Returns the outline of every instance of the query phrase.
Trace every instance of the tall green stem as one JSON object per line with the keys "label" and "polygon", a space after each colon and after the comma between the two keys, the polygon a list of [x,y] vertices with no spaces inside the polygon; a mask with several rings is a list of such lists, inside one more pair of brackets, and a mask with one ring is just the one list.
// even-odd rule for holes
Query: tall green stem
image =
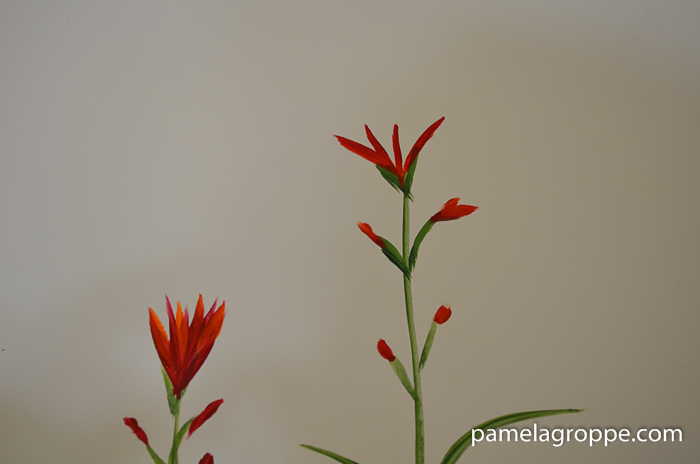
{"label": "tall green stem", "polygon": [[178,452],[178,448],[177,435],[179,431],[179,421],[180,403],[181,399],[177,399],[174,409],[174,422],[173,437],[173,441],[169,458],[169,464],[179,464]]}
{"label": "tall green stem", "polygon": [[[411,283],[410,277],[404,273],[404,288],[406,311],[412,357],[413,379],[413,383],[415,394],[414,402],[415,420],[415,460],[416,464],[424,464],[424,423],[421,380],[420,376],[419,357],[413,312],[413,307]],[[408,262],[410,250],[410,221],[409,208],[410,200],[408,195],[404,195],[403,204],[403,255],[405,262]]]}

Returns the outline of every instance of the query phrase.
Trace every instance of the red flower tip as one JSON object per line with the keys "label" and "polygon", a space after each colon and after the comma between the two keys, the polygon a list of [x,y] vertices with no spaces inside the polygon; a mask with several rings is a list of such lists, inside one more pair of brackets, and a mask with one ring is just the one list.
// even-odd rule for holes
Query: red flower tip
{"label": "red flower tip", "polygon": [[451,308],[448,306],[442,305],[436,312],[433,320],[438,324],[442,324],[449,320],[452,314]]}
{"label": "red flower tip", "polygon": [[467,205],[458,205],[459,198],[453,198],[444,204],[441,210],[429,219],[433,223],[458,219],[468,215],[476,211],[479,207]]}
{"label": "red flower tip", "polygon": [[166,295],[170,338],[166,333],[158,317],[153,310],[149,307],[149,322],[153,341],[162,364],[173,386],[173,393],[178,398],[202,366],[212,349],[215,341],[220,333],[225,313],[225,301],[216,309],[216,300],[205,316],[202,295],[199,296],[195,312],[190,324],[187,307],[183,312],[181,303],[177,301],[177,311],[175,315]]}
{"label": "red flower tip", "polygon": [[383,339],[379,339],[377,346],[377,350],[382,357],[392,363],[396,358],[390,348]]}
{"label": "red flower tip", "polygon": [[134,418],[125,417],[123,418],[125,425],[131,428],[132,432],[136,435],[138,439],[144,443],[145,445],[149,446],[149,444],[147,436],[143,429],[139,426],[137,420]]}
{"label": "red flower tip", "polygon": [[385,248],[386,244],[382,238],[375,234],[369,224],[360,222],[358,222],[358,226],[362,232],[366,234],[371,240],[381,248]]}
{"label": "red flower tip", "polygon": [[213,456],[210,453],[206,453],[203,457],[199,462],[199,464],[214,464]]}
{"label": "red flower tip", "polygon": [[207,406],[204,411],[194,418],[190,424],[187,437],[188,438],[210,418],[214,415],[220,406],[223,402],[223,398],[218,400],[214,401]]}

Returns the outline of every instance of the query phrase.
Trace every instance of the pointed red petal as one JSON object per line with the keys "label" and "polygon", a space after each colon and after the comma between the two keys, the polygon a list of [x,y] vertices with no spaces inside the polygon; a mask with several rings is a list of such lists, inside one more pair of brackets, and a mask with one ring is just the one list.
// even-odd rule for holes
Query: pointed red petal
{"label": "pointed red petal", "polygon": [[395,166],[399,169],[403,169],[403,162],[402,155],[399,142],[398,125],[395,124],[392,136],[393,149],[395,158]]}
{"label": "pointed red petal", "polygon": [[437,121],[430,126],[417,140],[413,146],[409,154],[406,159],[404,167],[404,171],[408,171],[412,164],[414,163],[420,152],[429,139],[433,136],[438,127],[441,125],[445,118],[443,117]]}
{"label": "pointed red petal", "polygon": [[372,145],[375,151],[383,160],[382,164],[386,164],[393,167],[391,160],[387,152],[376,138],[367,125],[365,125],[365,128],[368,139]]}
{"label": "pointed red petal", "polygon": [[204,411],[197,416],[190,424],[188,432],[188,438],[210,418],[214,415],[220,406],[223,402],[223,398],[218,400],[214,401],[207,406]]}
{"label": "pointed red petal", "polygon": [[444,204],[441,210],[430,218],[430,221],[434,223],[444,221],[454,220],[468,215],[476,211],[479,207],[468,205],[458,205],[459,198],[453,198]]}
{"label": "pointed red petal", "polygon": [[213,456],[210,453],[206,453],[203,457],[199,462],[199,464],[214,464]]}
{"label": "pointed red petal", "polygon": [[386,245],[383,239],[374,233],[370,225],[366,223],[358,222],[357,224],[361,231],[367,235],[371,240],[381,248],[385,248]]}
{"label": "pointed red petal", "polygon": [[126,417],[123,418],[125,425],[131,428],[132,432],[136,435],[138,439],[148,446],[149,446],[148,438],[146,434],[143,430],[138,424],[137,420],[134,418],[130,418]]}
{"label": "pointed red petal", "polygon": [[340,136],[336,136],[336,137],[342,146],[352,152],[366,159],[375,164],[385,167],[387,163],[380,155],[370,148],[365,146],[361,144]]}
{"label": "pointed red petal", "polygon": [[170,352],[170,344],[166,333],[158,317],[155,313],[152,308],[149,308],[149,322],[152,338],[162,365],[165,369],[169,376],[173,367],[173,358]]}

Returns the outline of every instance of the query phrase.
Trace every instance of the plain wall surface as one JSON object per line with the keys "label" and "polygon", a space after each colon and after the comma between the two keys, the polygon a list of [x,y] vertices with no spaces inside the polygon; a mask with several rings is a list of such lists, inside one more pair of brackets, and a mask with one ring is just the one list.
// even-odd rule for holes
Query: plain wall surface
{"label": "plain wall surface", "polygon": [[166,455],[172,431],[158,361],[148,328],[148,306],[165,319],[165,295],[193,306],[202,292],[207,309],[217,297],[226,301],[228,314],[216,345],[182,401],[185,419],[218,397],[226,400],[216,415],[181,447],[181,463],[195,463],[208,450],[218,463],[332,463],[298,446],[303,442],[327,448],[364,464],[412,462],[413,404],[375,348],[384,337],[407,366],[410,362],[400,275],[355,225],[368,221],[376,232],[399,244],[401,200],[370,163],[338,146],[334,133],[366,144],[365,123],[388,149],[393,125],[399,124],[404,154],[424,129],[443,115],[447,119],[422,151],[414,185],[412,232],[454,196],[481,209],[465,219],[436,226],[423,244],[413,281],[418,339],[422,343],[436,308],[449,302],[455,314],[439,331],[423,376],[428,463],[438,463],[453,441],[472,427],[497,415],[530,409],[585,408],[585,413],[538,420],[538,427],[609,428],[682,428],[683,443],[545,444],[483,444],[467,451],[461,462],[616,463],[695,462],[699,461],[700,319],[700,3],[692,1],[489,2],[155,1],[3,1],[0,17],[0,463],[151,463],[143,446],[122,423],[122,416],[136,416],[160,455]]}

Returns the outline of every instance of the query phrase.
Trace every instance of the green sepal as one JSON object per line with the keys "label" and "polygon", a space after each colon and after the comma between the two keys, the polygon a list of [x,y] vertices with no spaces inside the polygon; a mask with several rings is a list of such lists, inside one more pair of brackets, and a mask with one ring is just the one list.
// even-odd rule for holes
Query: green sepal
{"label": "green sepal", "polygon": [[403,190],[406,195],[408,195],[410,200],[414,200],[411,194],[411,189],[414,176],[417,165],[418,159],[417,155],[412,164],[409,168],[405,176],[404,183],[404,188]]}
{"label": "green sepal", "polygon": [[396,190],[399,192],[403,192],[403,189],[401,187],[400,182],[397,176],[379,165],[375,165],[384,179]]}
{"label": "green sepal", "polygon": [[510,414],[498,417],[485,422],[470,430],[456,441],[448,451],[440,464],[454,464],[472,443],[472,431],[477,429],[486,430],[499,428],[510,424],[540,417],[550,416],[562,414],[575,413],[583,411],[583,409],[559,409],[555,410],[548,410],[530,411]]}
{"label": "green sepal", "polygon": [[344,464],[358,464],[358,463],[342,456],[327,450],[323,449],[314,446],[302,444],[299,446],[324,455]]}
{"label": "green sepal", "polygon": [[174,394],[173,386],[164,368],[161,365],[161,370],[163,377],[165,385],[167,395],[167,399],[169,408],[171,415],[176,416],[179,411],[179,405],[180,399],[184,396],[186,389],[182,390],[181,394],[181,398],[177,398]]}
{"label": "green sepal", "polygon": [[416,236],[412,247],[410,252],[409,259],[409,270],[412,271],[415,266],[419,249],[422,242],[426,236],[430,231],[434,225],[429,219],[420,230]]}
{"label": "green sepal", "polygon": [[437,327],[438,324],[434,321],[433,321],[430,328],[429,332],[424,345],[421,356],[419,365],[419,369],[422,370],[425,364],[426,363],[432,347]]}
{"label": "green sepal", "polygon": [[390,362],[391,367],[402,384],[407,391],[415,401],[419,400],[411,383],[409,379],[405,368],[399,359],[400,358],[396,358]]}
{"label": "green sepal", "polygon": [[153,461],[157,464],[166,464],[149,445],[146,445],[147,450],[149,453]]}
{"label": "green sepal", "polygon": [[407,276],[410,278],[410,272],[408,267],[404,259],[397,249],[393,244],[383,237],[380,237],[386,246],[382,248],[383,254],[403,272]]}

